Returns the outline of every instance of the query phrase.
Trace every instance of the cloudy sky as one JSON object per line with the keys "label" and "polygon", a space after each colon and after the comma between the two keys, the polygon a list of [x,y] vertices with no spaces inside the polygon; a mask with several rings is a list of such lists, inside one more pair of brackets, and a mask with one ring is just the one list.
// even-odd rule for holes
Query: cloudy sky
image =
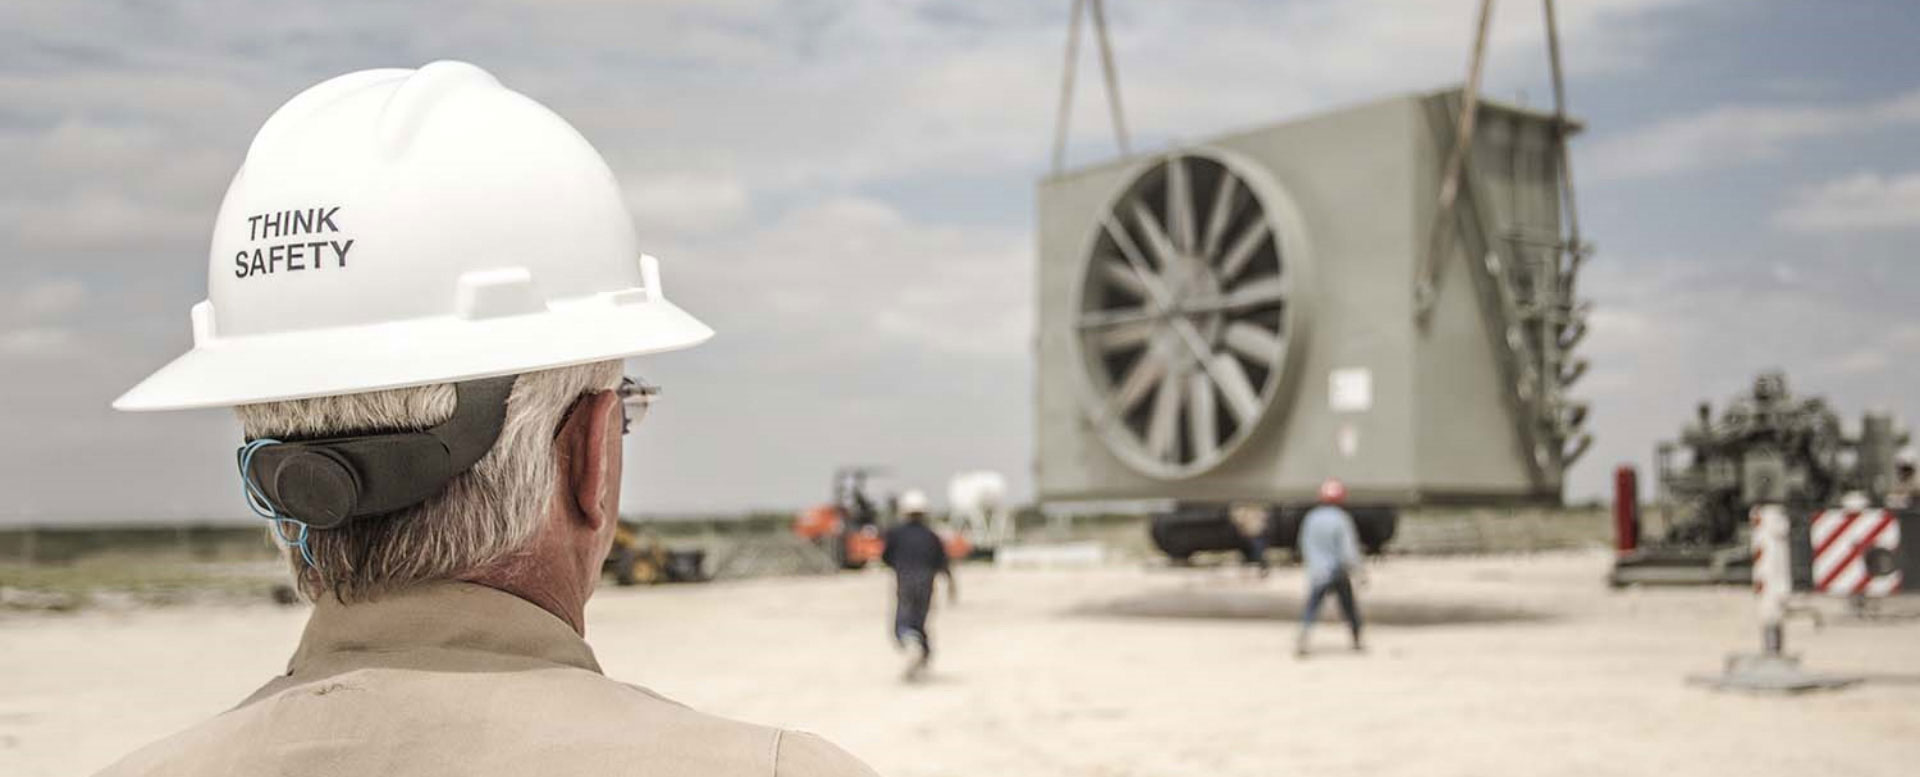
{"label": "cloudy sky", "polygon": [[[206,242],[216,206],[256,127],[304,86],[350,70],[465,58],[567,116],[601,149],[624,184],[647,250],[664,258],[671,294],[722,332],[709,346],[637,365],[668,392],[634,444],[629,508],[677,512],[789,507],[821,498],[836,463],[885,463],[930,486],[958,469],[1000,468],[1029,492],[1034,180],[1045,170],[1065,32],[1066,0],[656,0],[649,2],[323,3],[301,10],[226,0],[110,3],[21,0],[0,6],[0,523],[241,517],[231,460],[238,428],[224,412],[120,415],[106,409],[111,398],[188,346],[187,307],[204,296]],[[1643,460],[1703,396],[1725,397],[1765,366],[1788,369],[1797,388],[1825,393],[1851,416],[1872,405],[1920,416],[1920,286],[1912,265],[1920,219],[1920,10],[1904,2],[1565,0],[1562,13],[1571,105],[1590,125],[1574,156],[1584,226],[1601,251],[1583,280],[1597,312],[1583,351],[1596,365],[1577,392],[1593,402],[1597,445],[1573,474],[1573,496],[1597,494],[1615,462]],[[1408,90],[1438,88],[1463,77],[1473,0],[1110,0],[1128,119],[1146,150]],[[1511,0],[1496,15],[1486,92],[1537,106],[1550,105],[1538,4]],[[1112,154],[1096,91],[1080,90],[1071,158],[1089,162]]]}

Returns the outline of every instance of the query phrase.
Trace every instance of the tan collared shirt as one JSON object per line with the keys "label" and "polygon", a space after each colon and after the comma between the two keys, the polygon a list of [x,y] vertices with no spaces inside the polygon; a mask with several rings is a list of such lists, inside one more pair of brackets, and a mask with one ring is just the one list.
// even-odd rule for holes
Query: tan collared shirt
{"label": "tan collared shirt", "polygon": [[563,620],[512,594],[472,584],[439,582],[368,603],[342,605],[328,598],[317,605],[286,675],[273,680],[233,709],[185,732],[148,746],[104,771],[103,775],[335,775],[365,777],[392,775],[778,775],[782,777],[873,774],[864,764],[817,736],[736,722],[697,712],[638,687],[604,677],[589,646]]}

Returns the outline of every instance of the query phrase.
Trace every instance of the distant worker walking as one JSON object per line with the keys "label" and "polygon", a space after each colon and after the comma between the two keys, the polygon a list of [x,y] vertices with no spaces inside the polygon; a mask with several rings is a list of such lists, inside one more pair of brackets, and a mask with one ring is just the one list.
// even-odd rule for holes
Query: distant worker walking
{"label": "distant worker walking", "polygon": [[882,560],[896,572],[896,604],[893,634],[896,644],[911,652],[904,679],[911,681],[921,678],[930,662],[931,648],[927,622],[930,613],[936,576],[946,576],[949,601],[957,601],[957,588],[943,540],[926,524],[928,500],[923,491],[907,490],[897,501],[903,521],[886,532]]}
{"label": "distant worker walking", "polygon": [[1344,483],[1331,477],[1321,485],[1318,496],[1319,505],[1307,513],[1300,528],[1298,543],[1308,574],[1308,588],[1296,650],[1296,656],[1305,657],[1309,651],[1309,636],[1323,599],[1331,592],[1338,598],[1342,613],[1349,624],[1353,650],[1362,650],[1362,623],[1353,588],[1353,577],[1363,573],[1357,531],[1352,518],[1343,508],[1347,494]]}

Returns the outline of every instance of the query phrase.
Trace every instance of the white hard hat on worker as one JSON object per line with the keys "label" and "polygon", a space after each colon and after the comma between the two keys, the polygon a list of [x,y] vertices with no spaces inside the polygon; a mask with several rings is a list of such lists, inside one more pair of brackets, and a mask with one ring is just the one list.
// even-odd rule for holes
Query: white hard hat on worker
{"label": "white hard hat on worker", "polygon": [[655,259],[640,254],[628,212],[613,175],[598,153],[565,120],[470,64],[439,61],[416,70],[382,69],[347,74],[310,88],[281,107],[259,131],[221,206],[210,248],[208,298],[192,308],[194,347],[119,398],[114,406],[125,411],[228,406],[466,380],[621,358],[688,347],[711,337],[711,329],[665,300]]}
{"label": "white hard hat on worker", "polygon": [[923,491],[916,489],[909,489],[901,494],[897,503],[898,512],[902,515],[919,515],[924,516],[930,508],[930,502],[928,497]]}

